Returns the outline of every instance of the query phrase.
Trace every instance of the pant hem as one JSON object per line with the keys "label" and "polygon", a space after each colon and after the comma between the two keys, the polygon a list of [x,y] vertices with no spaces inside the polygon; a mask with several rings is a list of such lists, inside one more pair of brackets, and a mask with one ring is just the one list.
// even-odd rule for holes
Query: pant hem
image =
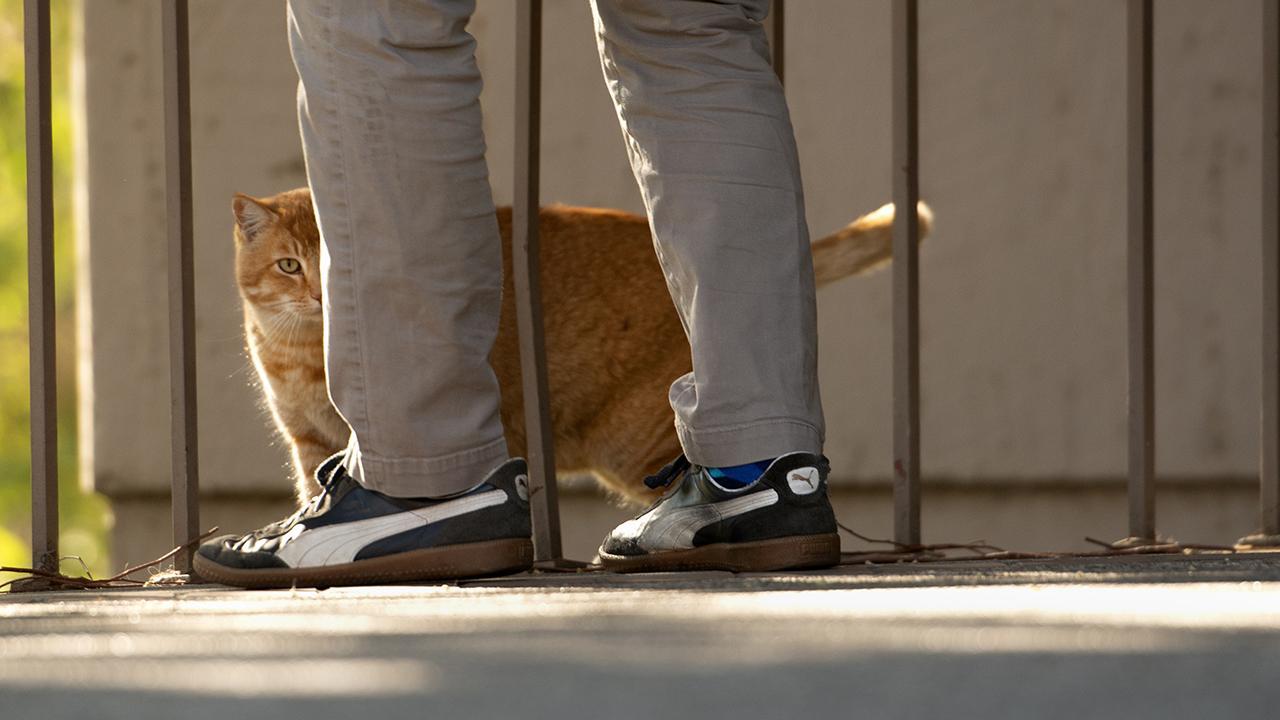
{"label": "pant hem", "polygon": [[687,459],[694,464],[713,467],[730,466],[772,458],[791,452],[799,451],[822,454],[823,436],[819,429],[804,421],[774,418],[735,426],[710,429],[693,429],[676,421],[677,434]]}
{"label": "pant hem", "polygon": [[509,458],[505,438],[500,438],[476,448],[433,458],[387,458],[372,456],[359,450],[355,443],[349,450],[347,469],[350,475],[366,488],[395,497],[424,497],[441,496],[463,491],[480,483],[488,472]]}

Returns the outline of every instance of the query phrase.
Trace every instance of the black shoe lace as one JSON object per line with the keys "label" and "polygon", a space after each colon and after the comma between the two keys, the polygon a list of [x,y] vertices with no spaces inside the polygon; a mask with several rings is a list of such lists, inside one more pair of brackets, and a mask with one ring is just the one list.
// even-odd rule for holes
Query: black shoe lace
{"label": "black shoe lace", "polygon": [[308,501],[307,510],[317,509],[323,501],[337,487],[339,478],[346,476],[344,464],[347,454],[343,453],[329,458],[318,467],[315,472],[315,478],[322,491]]}
{"label": "black shoe lace", "polygon": [[239,548],[246,544],[265,537],[273,537],[282,533],[302,519],[316,512],[328,496],[337,488],[339,478],[345,476],[342,463],[345,454],[332,456],[320,465],[315,472],[314,476],[322,491],[309,499],[306,504],[300,507],[287,517],[241,536],[233,542],[233,547]]}
{"label": "black shoe lace", "polygon": [[274,532],[294,524],[298,520],[315,512],[336,487],[338,479],[346,474],[341,460],[337,455],[328,459],[317,468],[314,474],[315,479],[321,488],[321,492],[310,498],[306,504],[284,519],[266,527],[256,532]]}
{"label": "black shoe lace", "polygon": [[646,477],[644,483],[649,489],[655,489],[667,487],[692,466],[684,454],[681,454],[654,474]]}

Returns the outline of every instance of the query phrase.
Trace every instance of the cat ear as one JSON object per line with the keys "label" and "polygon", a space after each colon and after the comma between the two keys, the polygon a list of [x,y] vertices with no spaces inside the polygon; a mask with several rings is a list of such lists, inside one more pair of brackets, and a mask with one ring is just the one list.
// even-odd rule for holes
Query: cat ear
{"label": "cat ear", "polygon": [[265,229],[277,220],[276,214],[258,200],[242,193],[236,193],[233,200],[232,209],[237,224],[247,240],[252,241]]}

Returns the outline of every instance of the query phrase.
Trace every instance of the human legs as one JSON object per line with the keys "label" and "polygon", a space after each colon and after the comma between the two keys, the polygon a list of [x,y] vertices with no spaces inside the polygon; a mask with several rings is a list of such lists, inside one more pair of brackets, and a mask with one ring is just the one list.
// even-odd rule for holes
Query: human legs
{"label": "human legs", "polygon": [[497,329],[501,288],[501,249],[485,158],[479,99],[481,80],[474,56],[474,39],[464,30],[475,4],[470,0],[395,0],[375,4],[340,0],[290,0],[290,44],[300,78],[298,100],[303,146],[322,238],[326,333],[326,368],[332,401],[353,430],[346,466],[349,473],[368,488],[396,496],[444,495],[468,488],[508,456],[500,420],[498,382],[487,360]]}
{"label": "human legs", "polygon": [[602,66],[650,220],[657,252],[691,346],[693,370],[673,383],[670,396],[684,456],[649,480],[670,487],[660,501],[640,516],[613,529],[598,552],[606,567],[619,571],[718,569],[759,571],[835,565],[841,546],[825,486],[829,466],[821,454],[824,426],[817,384],[814,279],[796,149],[782,88],[771,66],[762,21],[769,1],[711,2],[700,0],[592,0]]}
{"label": "human legs", "polygon": [[791,451],[821,452],[824,426],[817,382],[814,282],[797,155],[783,90],[771,67],[762,21],[769,1],[709,2],[702,0],[592,0],[602,66],[651,223],[657,252],[692,348],[693,370],[673,383],[670,397],[682,446],[693,464],[725,467],[778,456]]}
{"label": "human legs", "polygon": [[499,413],[499,388],[487,359],[498,327],[502,266],[500,240],[487,177],[478,97],[481,84],[466,23],[474,6],[470,0],[385,0],[375,3],[340,0],[290,0],[290,43],[300,78],[299,117],[310,182],[322,239],[327,377],[333,402],[353,430],[348,452],[329,458],[315,473],[322,492],[289,518],[243,535],[218,537],[202,544],[194,560],[195,571],[209,580],[247,587],[319,586],[480,576],[527,569],[533,561],[525,461],[508,459]]}

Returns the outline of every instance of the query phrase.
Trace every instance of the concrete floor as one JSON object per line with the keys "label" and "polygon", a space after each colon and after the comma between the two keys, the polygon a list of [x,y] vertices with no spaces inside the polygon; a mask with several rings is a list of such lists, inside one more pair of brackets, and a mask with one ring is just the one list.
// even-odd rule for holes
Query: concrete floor
{"label": "concrete floor", "polygon": [[831,716],[867,718],[1275,718],[1280,703],[1280,554],[843,566],[832,571],[768,575],[533,575],[441,586],[392,586],[316,591],[240,592],[217,587],[14,595],[0,598],[0,718],[288,718],[367,717],[801,718]]}

